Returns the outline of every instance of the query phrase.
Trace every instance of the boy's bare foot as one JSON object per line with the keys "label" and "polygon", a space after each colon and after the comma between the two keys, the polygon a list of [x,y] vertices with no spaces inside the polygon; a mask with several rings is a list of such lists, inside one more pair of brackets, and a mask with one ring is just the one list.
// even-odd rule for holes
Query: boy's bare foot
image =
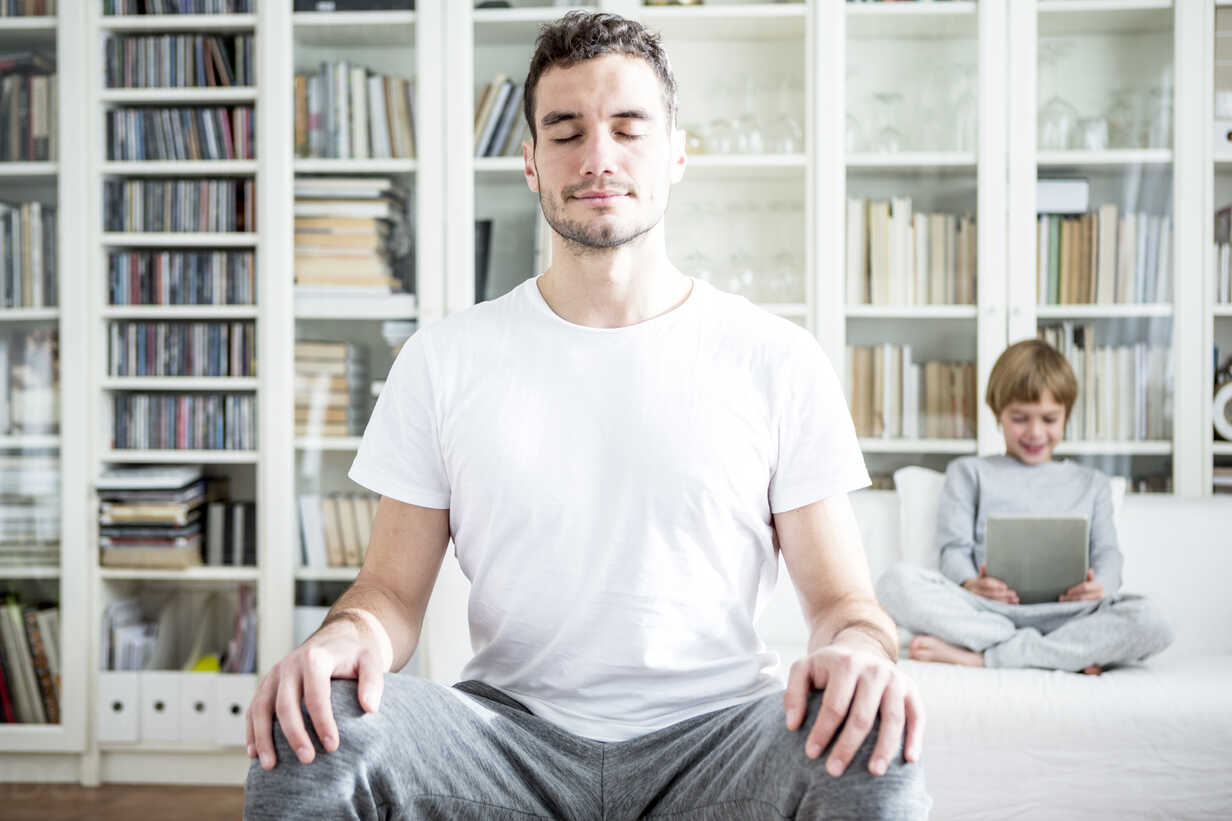
{"label": "boy's bare foot", "polygon": [[1081,672],[1087,675],[1099,676],[1104,670],[1104,668],[1098,665],[1092,665],[1083,669]]}
{"label": "boy's bare foot", "polygon": [[984,667],[984,661],[983,654],[951,644],[931,635],[917,635],[909,642],[909,656],[913,659],[923,661],[931,661],[976,667]]}

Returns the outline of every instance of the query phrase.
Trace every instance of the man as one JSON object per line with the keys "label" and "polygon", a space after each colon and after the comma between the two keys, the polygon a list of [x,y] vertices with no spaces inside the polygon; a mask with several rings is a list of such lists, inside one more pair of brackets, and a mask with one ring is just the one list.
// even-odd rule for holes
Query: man
{"label": "man", "polygon": [[[847,492],[869,483],[849,413],[829,361],[807,331],[681,273],[666,257],[663,220],[670,185],[683,178],[684,134],[675,127],[675,83],[658,38],[616,15],[573,12],[541,33],[526,81],[525,108],[533,139],[524,145],[525,176],[553,230],[553,265],[507,294],[422,329],[406,343],[390,373],[349,476],[382,495],[364,568],[316,633],[264,676],[249,711],[248,817],[631,818],[659,815],[707,819],[924,817],[930,804],[918,766],[924,717],[914,685],[895,668],[894,626],[875,600]],[[474,655],[453,688],[385,672],[403,667],[418,641],[425,608],[451,534],[461,567],[471,582],[469,617]],[[785,692],[771,672],[777,662],[753,629],[755,616],[774,587],[780,548],[810,625],[809,655],[792,665]]]}

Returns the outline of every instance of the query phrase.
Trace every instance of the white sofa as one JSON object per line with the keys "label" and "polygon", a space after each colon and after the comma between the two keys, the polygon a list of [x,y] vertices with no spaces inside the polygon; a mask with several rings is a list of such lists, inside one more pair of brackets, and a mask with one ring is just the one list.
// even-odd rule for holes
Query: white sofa
{"label": "white sofa", "polygon": [[[1196,499],[1130,494],[1116,515],[1124,561],[1124,591],[1147,594],[1176,628],[1177,638],[1167,651],[1141,665],[1111,670],[1098,677],[1052,671],[975,669],[906,660],[900,663],[921,686],[928,717],[923,761],[936,819],[1232,819],[1232,499]],[[928,562],[941,475],[915,467],[903,493],[864,491],[853,495],[874,579],[894,561]],[[787,666],[804,652],[807,638],[790,580],[783,571],[773,599],[759,621],[759,629]]]}

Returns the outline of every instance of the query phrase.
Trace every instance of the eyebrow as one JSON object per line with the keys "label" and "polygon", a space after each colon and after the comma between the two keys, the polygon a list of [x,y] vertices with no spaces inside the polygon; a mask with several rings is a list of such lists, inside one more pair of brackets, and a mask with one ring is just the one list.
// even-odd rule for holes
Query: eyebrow
{"label": "eyebrow", "polygon": [[[566,121],[581,119],[582,115],[578,112],[574,111],[555,110],[548,113],[541,119],[541,127],[548,127]],[[632,119],[649,121],[654,118],[646,109],[630,109],[613,114],[610,119]]]}

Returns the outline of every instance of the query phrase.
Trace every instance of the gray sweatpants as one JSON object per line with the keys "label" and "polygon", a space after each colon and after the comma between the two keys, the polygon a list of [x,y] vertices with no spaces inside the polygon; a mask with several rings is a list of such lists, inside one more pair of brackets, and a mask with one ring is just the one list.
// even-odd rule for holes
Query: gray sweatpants
{"label": "gray sweatpants", "polygon": [[278,764],[266,772],[254,758],[247,779],[244,818],[383,819],[627,819],[661,817],[681,821],[744,819],[925,819],[931,806],[919,764],[906,764],[899,752],[884,776],[872,777],[866,768],[876,740],[877,724],[843,775],[834,779],[824,769],[828,748],[817,760],[805,757],[804,740],[818,713],[822,691],[812,692],[803,726],[787,732],[780,693],[702,715],[624,742],[602,742],[574,735],[532,714],[521,703],[478,681],[463,681],[450,688],[420,678],[386,673],[379,711],[366,715],[358,704],[355,680],[333,680],[331,698],[341,744],[334,753],[325,753],[305,711],[305,723],[317,754],[307,766],[296,759],[276,721],[274,731]]}
{"label": "gray sweatpants", "polygon": [[1012,605],[977,596],[936,571],[899,563],[887,570],[877,582],[877,597],[899,626],[913,633],[932,635],[950,643],[983,653],[986,667],[1026,667],[1078,671],[1092,665],[1107,666],[1135,661],[1159,653],[1173,641],[1173,630],[1143,596],[1119,595],[1092,602],[1058,602]]}

